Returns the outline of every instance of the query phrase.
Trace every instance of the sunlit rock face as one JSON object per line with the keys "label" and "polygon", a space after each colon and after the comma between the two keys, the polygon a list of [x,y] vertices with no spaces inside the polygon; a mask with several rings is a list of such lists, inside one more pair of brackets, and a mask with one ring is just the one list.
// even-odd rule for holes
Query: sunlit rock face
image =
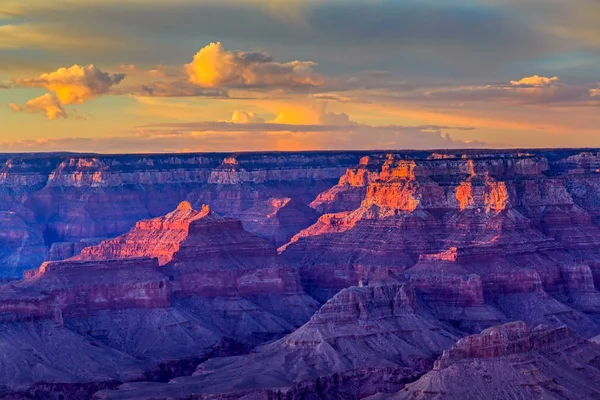
{"label": "sunlit rock face", "polygon": [[157,258],[160,265],[164,265],[173,259],[173,254],[179,250],[181,243],[188,237],[190,224],[195,220],[205,218],[212,221],[218,218],[210,210],[209,206],[203,206],[200,211],[195,211],[189,202],[181,202],[176,210],[163,217],[138,222],[130,232],[115,239],[104,241],[96,246],[84,248],[78,256],[73,257],[74,260],[96,261],[138,257]]}
{"label": "sunlit rock face", "polygon": [[311,207],[320,212],[325,213],[334,213],[344,211],[352,210],[358,207],[364,198],[368,184],[378,176],[384,159],[383,155],[375,155],[371,156],[365,156],[361,158],[357,166],[346,170],[345,174],[341,176],[337,185],[319,194],[310,204]]}
{"label": "sunlit rock face", "polygon": [[[571,178],[583,173],[591,183],[599,179],[587,155],[584,169],[578,165],[580,157],[541,152],[523,153],[471,153],[431,154],[426,157],[409,157],[393,154],[378,158],[379,172],[371,172],[361,205],[354,210],[325,214],[312,226],[301,231],[279,250],[285,259],[300,266],[303,285],[308,292],[323,301],[341,289],[385,270],[412,282],[418,294],[436,317],[468,332],[517,318],[532,324],[564,324],[588,336],[597,330],[593,315],[599,311],[600,306],[597,288],[600,255],[597,244],[600,233],[591,200],[581,201],[584,192],[573,193]],[[586,190],[588,200],[593,194]]]}
{"label": "sunlit rock face", "polygon": [[[6,392],[18,397],[18,393],[46,384],[40,393],[54,393],[53,385],[63,385],[65,396],[70,396],[83,384],[93,392],[112,382],[176,376],[192,369],[202,359],[245,352],[262,342],[282,336],[308,320],[318,307],[318,303],[303,292],[297,270],[278,257],[276,248],[266,240],[244,230],[240,221],[218,216],[207,206],[195,211],[189,202],[182,202],[175,210],[162,217],[141,221],[128,233],[83,250],[80,255],[66,260],[42,263],[39,268],[26,272],[23,279],[0,285],[0,340],[10,341],[11,335],[21,332],[22,338],[12,354],[17,356],[29,346],[39,352],[40,368],[47,372],[31,376],[18,363],[20,358],[6,359],[3,365],[12,378],[6,385]],[[79,352],[78,357],[56,356],[54,348],[38,338],[41,330],[59,341],[73,341],[67,348]],[[70,362],[87,358],[95,359],[87,368],[76,373],[77,366]],[[107,354],[97,358],[97,348]]]}
{"label": "sunlit rock face", "polygon": [[[490,183],[481,187],[481,196],[489,196],[487,207],[503,207],[504,188],[521,213],[530,219],[549,235],[579,246],[582,254],[596,248],[594,227],[599,217],[597,152],[559,151],[508,152],[504,151],[421,152],[395,152],[391,161],[386,152],[334,152],[112,156],[62,155],[0,155],[0,212],[11,213],[6,228],[28,233],[27,237],[0,239],[1,275],[19,277],[25,269],[36,267],[41,261],[62,259],[72,252],[75,256],[82,248],[79,243],[94,243],[126,233],[139,221],[165,215],[183,201],[189,201],[197,210],[207,203],[215,213],[243,220],[246,229],[265,237],[280,247],[299,231],[312,224],[318,215],[307,209],[307,204],[318,213],[334,213],[357,210],[370,189],[373,200],[388,202],[390,207],[400,206],[393,202],[413,200],[407,207],[415,207],[415,199],[406,195],[413,189],[414,181],[396,195],[394,191],[412,173],[426,195],[419,200],[426,202],[439,195],[439,189],[425,181],[430,179],[444,190],[444,200],[427,211],[440,213],[449,208],[469,207],[479,190],[476,182],[468,182],[468,176],[477,175],[469,181],[481,181],[486,174]],[[459,187],[457,199],[450,186]],[[55,242],[60,244],[48,255]],[[438,190],[434,197],[427,190]],[[292,199],[290,203],[280,206],[286,199]],[[379,179],[379,185],[370,185]]]}

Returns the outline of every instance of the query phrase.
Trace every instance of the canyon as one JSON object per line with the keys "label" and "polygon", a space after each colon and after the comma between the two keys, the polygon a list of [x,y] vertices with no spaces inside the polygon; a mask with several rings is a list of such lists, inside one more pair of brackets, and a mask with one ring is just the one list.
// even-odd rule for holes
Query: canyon
{"label": "canyon", "polygon": [[575,399],[600,397],[600,218],[600,151],[587,149],[474,150],[176,154],[164,155],[0,154],[0,217],[4,225],[0,233],[0,328],[0,398],[147,399],[382,399],[552,398]]}

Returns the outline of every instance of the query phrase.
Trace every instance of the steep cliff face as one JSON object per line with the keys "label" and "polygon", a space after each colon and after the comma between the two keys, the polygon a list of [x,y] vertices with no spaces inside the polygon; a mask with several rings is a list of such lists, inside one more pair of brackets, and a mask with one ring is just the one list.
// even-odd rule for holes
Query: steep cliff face
{"label": "steep cliff face", "polygon": [[334,213],[353,210],[359,206],[365,195],[369,183],[378,177],[384,159],[381,155],[363,156],[356,167],[348,168],[337,184],[330,189],[319,194],[310,204],[311,207],[322,213]]}
{"label": "steep cliff face", "polygon": [[174,255],[180,248],[180,244],[188,237],[190,224],[195,220],[203,218],[213,221],[217,219],[216,215],[210,211],[209,206],[203,206],[200,211],[195,211],[189,202],[181,202],[176,210],[163,217],[138,222],[132,230],[126,234],[103,242],[96,246],[87,247],[82,250],[80,255],[75,256],[72,260],[99,261],[138,257],[157,258],[159,265],[164,265],[171,261]]}
{"label": "steep cliff face", "polygon": [[368,398],[372,400],[430,399],[533,398],[553,398],[572,399],[597,398],[600,394],[600,389],[595,381],[600,371],[600,347],[582,338],[565,327],[553,329],[541,326],[533,329],[521,321],[487,329],[480,334],[462,339],[437,360],[433,369],[415,382],[408,385],[395,395],[379,395]]}
{"label": "steep cliff face", "polygon": [[[282,316],[288,326],[299,325],[309,318],[317,306],[316,302],[303,292],[297,270],[279,258],[275,247],[265,240],[244,230],[240,221],[218,216],[206,205],[199,211],[194,210],[188,202],[182,202],[175,211],[156,219],[141,221],[129,232],[121,236],[84,249],[80,255],[64,261],[44,263],[39,269],[27,272],[23,280],[10,284],[10,288],[21,290],[25,293],[42,293],[53,298],[42,302],[60,308],[64,313],[74,303],[88,312],[95,309],[156,308],[169,306],[172,297],[182,298],[189,303],[196,297],[230,299],[237,303],[240,296],[264,306],[268,311]],[[53,315],[54,310],[50,306],[43,316]],[[93,288],[88,296],[85,291],[87,287]],[[114,297],[117,303],[110,303]]]}
{"label": "steep cliff face", "polygon": [[[319,213],[337,213],[358,209],[369,189],[383,201],[398,201],[394,184],[382,185],[381,182],[399,177],[385,177],[384,164],[389,163],[388,154],[380,152],[308,153],[146,155],[132,156],[71,155],[0,155],[0,212],[11,213],[6,225],[8,230],[27,231],[27,237],[13,233],[10,239],[0,240],[1,275],[20,277],[22,270],[37,267],[54,243],[61,243],[47,259],[54,260],[71,251],[65,243],[73,243],[73,256],[82,248],[77,243],[115,237],[130,230],[137,221],[164,215],[185,199],[197,208],[206,203],[219,214],[244,220],[247,228],[279,245],[302,229],[316,217],[302,205],[309,205]],[[439,189],[425,181],[429,179],[445,191],[434,207],[427,209],[437,218],[441,212],[460,207],[459,201],[470,202],[467,178],[472,175],[487,175],[500,185],[488,202],[502,201],[504,184],[510,201],[545,234],[579,249],[582,260],[598,248],[597,227],[600,216],[600,176],[597,172],[598,155],[595,151],[532,151],[525,152],[487,151],[443,152],[395,152],[396,162],[414,163],[415,179],[422,188]],[[281,216],[271,217],[272,211],[279,207],[270,200],[292,198],[296,205],[283,206]],[[462,184],[463,188],[457,200],[454,189]],[[426,194],[420,201],[427,201],[432,197]],[[397,173],[402,168],[390,166]]]}
{"label": "steep cliff face", "polygon": [[291,334],[275,342],[262,347],[256,354],[226,359],[214,359],[200,365],[194,376],[176,379],[165,385],[125,385],[117,391],[97,393],[96,398],[101,399],[149,398],[174,399],[213,394],[226,398],[267,398],[278,393],[295,399],[318,394],[322,398],[360,398],[385,387],[391,391],[431,367],[432,359],[456,339],[450,328],[438,323],[419,310],[412,286],[390,282],[344,289],[329,301],[303,326]]}

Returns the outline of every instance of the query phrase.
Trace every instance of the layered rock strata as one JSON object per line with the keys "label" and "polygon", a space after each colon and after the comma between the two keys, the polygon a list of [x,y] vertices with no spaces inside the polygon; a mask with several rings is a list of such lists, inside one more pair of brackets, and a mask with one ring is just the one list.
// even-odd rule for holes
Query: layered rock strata
{"label": "layered rock strata", "polygon": [[[44,359],[43,369],[57,371],[55,377],[50,373],[27,375],[25,367],[14,372],[14,384],[7,384],[6,393],[17,393],[27,385],[32,388],[43,382],[52,385],[65,385],[73,389],[80,384],[113,382],[161,376],[169,377],[184,371],[181,365],[197,363],[211,356],[237,354],[263,342],[283,335],[309,319],[319,305],[302,291],[297,270],[285,264],[278,258],[276,248],[267,241],[244,230],[240,221],[217,216],[207,206],[198,211],[192,209],[189,203],[184,202],[174,211],[163,217],[140,222],[127,234],[85,249],[79,256],[63,261],[43,263],[40,268],[27,272],[22,280],[10,282],[0,286],[0,340],[9,340],[13,327],[23,327],[27,332],[45,329],[50,337],[72,337],[80,357],[96,357],[86,349],[95,346],[109,354],[79,374],[73,373],[77,368],[68,354],[56,358],[56,364],[52,364],[52,348],[44,347],[33,341],[34,336],[24,336],[23,341],[32,340],[31,345]],[[95,379],[84,379],[91,371],[98,371]],[[117,363],[119,356],[124,360],[123,366]],[[111,375],[105,373],[110,367],[115,372]]]}
{"label": "layered rock strata", "polygon": [[[412,286],[390,282],[344,289],[329,301],[303,326],[291,334],[273,343],[261,347],[257,353],[245,356],[211,360],[199,366],[194,376],[176,379],[165,385],[133,384],[124,385],[116,391],[97,393],[96,399],[159,399],[210,398],[268,398],[273,395],[294,398],[315,395],[315,386],[320,386],[319,398],[360,398],[385,387],[392,391],[432,367],[432,359],[456,339],[452,329],[439,323],[419,310]],[[322,384],[329,381],[331,385]]]}
{"label": "layered rock strata", "polygon": [[372,400],[431,399],[469,399],[494,398],[502,399],[531,398],[592,399],[600,396],[600,388],[597,383],[597,377],[600,372],[600,346],[586,340],[564,327],[552,329],[542,326],[532,329],[522,321],[487,329],[478,335],[466,337],[444,353],[436,362],[434,368],[414,383],[409,384],[395,395],[379,395],[368,398]]}
{"label": "layered rock strata", "polygon": [[474,332],[491,325],[516,319],[523,319],[530,323],[564,324],[585,335],[593,335],[599,328],[594,321],[600,308],[600,298],[595,286],[599,256],[597,252],[598,225],[570,193],[569,186],[556,176],[573,173],[562,162],[533,154],[516,154],[499,157],[490,154],[466,154],[462,156],[429,157],[425,159],[408,159],[392,154],[380,161],[381,171],[370,173],[361,205],[354,210],[322,215],[314,225],[302,231],[279,249],[284,258],[299,265],[305,290],[323,301],[342,288],[370,278],[381,271],[389,271],[414,283],[418,294],[433,314],[469,332]]}
{"label": "layered rock strata", "polygon": [[[192,154],[162,155],[117,155],[113,156],[62,154],[24,154],[0,155],[0,217],[7,215],[6,231],[14,230],[6,240],[0,235],[0,276],[20,277],[24,269],[37,267],[45,258],[51,246],[56,243],[73,243],[101,238],[115,237],[128,231],[140,220],[163,216],[185,199],[198,208],[203,204],[208,204],[221,215],[238,217],[248,210],[272,198],[294,198],[307,205],[320,192],[333,186],[345,169],[358,161],[360,154],[337,153]],[[294,233],[305,226],[296,227]]]}

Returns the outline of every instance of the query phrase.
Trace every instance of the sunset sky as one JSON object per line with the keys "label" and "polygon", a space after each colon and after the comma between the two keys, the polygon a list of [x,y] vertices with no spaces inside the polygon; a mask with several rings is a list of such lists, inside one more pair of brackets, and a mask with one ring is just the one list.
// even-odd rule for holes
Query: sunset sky
{"label": "sunset sky", "polygon": [[440,148],[468,147],[600,147],[600,0],[338,0],[78,0],[0,0],[0,152],[33,151],[63,151],[126,152]]}

